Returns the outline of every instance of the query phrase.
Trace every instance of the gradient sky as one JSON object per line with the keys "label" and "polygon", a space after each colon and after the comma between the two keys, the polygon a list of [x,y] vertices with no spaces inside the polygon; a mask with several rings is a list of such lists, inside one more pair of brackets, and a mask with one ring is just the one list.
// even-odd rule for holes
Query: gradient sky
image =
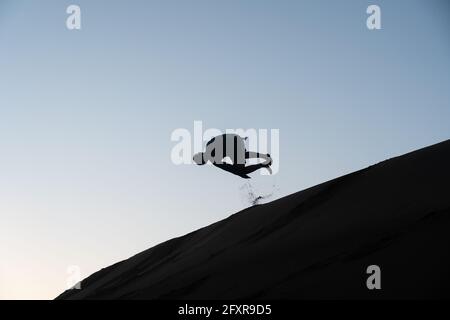
{"label": "gradient sky", "polygon": [[[79,265],[83,277],[170,238],[181,235],[226,217],[250,205],[245,201],[244,180],[211,167],[175,166],[170,159],[172,131],[178,128],[193,130],[193,120],[202,120],[205,128],[274,128],[280,130],[280,172],[274,176],[256,176],[250,183],[260,193],[275,191],[275,199],[378,162],[450,138],[450,72],[449,4],[445,0],[270,1],[250,0],[216,1],[86,1],[9,1],[0,1],[0,298],[49,299],[66,290],[67,266]],[[82,31],[66,30],[66,9],[69,4],[79,4],[82,11]],[[382,9],[382,30],[370,31],[366,28],[366,7],[377,3]]]}

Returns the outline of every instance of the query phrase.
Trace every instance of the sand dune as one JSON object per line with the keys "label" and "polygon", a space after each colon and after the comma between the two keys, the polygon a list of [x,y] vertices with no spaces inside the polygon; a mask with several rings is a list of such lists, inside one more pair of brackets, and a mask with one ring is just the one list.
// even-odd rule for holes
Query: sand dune
{"label": "sand dune", "polygon": [[[450,287],[450,140],[443,142],[378,164],[269,203],[249,208],[216,223],[181,237],[167,241],[126,260],[99,271],[82,282],[82,290],[69,290],[60,295],[58,299],[207,299],[266,298],[274,299],[323,298],[448,298]],[[382,290],[368,290],[366,286],[366,267],[373,264],[380,266]]]}

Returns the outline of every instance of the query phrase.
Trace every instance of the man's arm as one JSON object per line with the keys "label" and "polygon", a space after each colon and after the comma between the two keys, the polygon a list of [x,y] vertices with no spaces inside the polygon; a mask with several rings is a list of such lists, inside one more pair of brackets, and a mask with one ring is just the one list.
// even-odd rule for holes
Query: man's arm
{"label": "man's arm", "polygon": [[250,178],[247,174],[246,175],[242,169],[246,168],[242,166],[231,165],[226,163],[220,163],[218,164],[214,163],[214,167],[215,166],[221,169],[239,176],[246,179],[250,179]]}

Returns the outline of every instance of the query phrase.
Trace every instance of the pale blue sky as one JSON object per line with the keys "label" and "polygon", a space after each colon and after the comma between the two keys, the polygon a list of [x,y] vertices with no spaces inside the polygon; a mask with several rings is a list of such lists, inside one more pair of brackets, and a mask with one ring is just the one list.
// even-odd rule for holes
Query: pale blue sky
{"label": "pale blue sky", "polygon": [[[445,0],[347,1],[259,1],[253,0],[215,1],[8,1],[0,1],[0,298],[52,298],[66,288],[66,266],[79,265],[84,276],[163,241],[224,218],[248,205],[242,199],[243,180],[210,167],[174,166],[170,160],[170,135],[175,128],[193,129],[193,120],[202,120],[205,128],[275,128],[280,130],[280,172],[274,177],[256,176],[251,184],[262,193],[277,189],[274,199],[415,149],[450,138],[449,5]],[[82,11],[82,31],[68,31],[65,25],[66,9],[69,4],[79,4]],[[366,28],[366,7],[377,3],[382,9],[382,30],[370,31]]]}

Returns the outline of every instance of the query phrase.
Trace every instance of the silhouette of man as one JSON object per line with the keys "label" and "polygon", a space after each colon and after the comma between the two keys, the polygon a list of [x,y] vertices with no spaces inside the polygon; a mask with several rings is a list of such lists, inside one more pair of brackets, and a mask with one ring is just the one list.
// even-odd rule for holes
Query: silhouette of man
{"label": "silhouette of man", "polygon": [[[247,151],[245,147],[244,139],[236,134],[225,134],[212,138],[206,145],[206,151],[195,154],[193,158],[194,162],[199,165],[205,165],[209,160],[214,166],[244,178],[249,179],[248,174],[262,168],[267,168],[271,174],[272,172],[270,165],[272,164],[272,160],[269,154],[262,154],[255,152]],[[246,160],[251,158],[264,159],[265,162],[246,166]],[[227,157],[232,163],[232,164],[225,162]]]}

